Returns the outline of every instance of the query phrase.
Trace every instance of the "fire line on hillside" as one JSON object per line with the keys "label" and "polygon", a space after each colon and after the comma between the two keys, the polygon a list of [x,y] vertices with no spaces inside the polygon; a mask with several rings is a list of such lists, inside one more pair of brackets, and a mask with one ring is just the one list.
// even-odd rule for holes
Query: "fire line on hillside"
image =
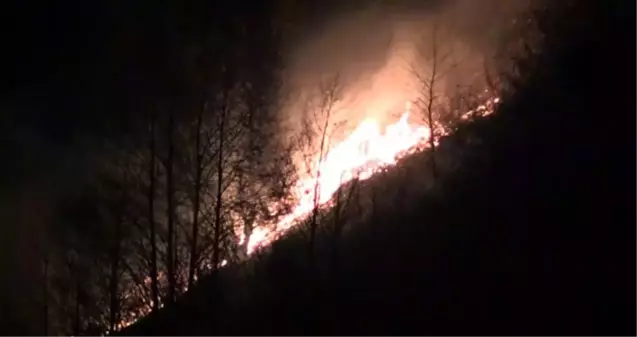
{"label": "fire line on hillside", "polygon": [[[386,126],[383,133],[377,120],[373,118],[364,119],[345,140],[328,149],[323,161],[315,157],[311,175],[303,174],[295,187],[294,196],[298,201],[292,212],[273,226],[254,226],[255,230],[248,239],[248,255],[252,254],[257,248],[266,246],[309,214],[315,206],[323,206],[328,203],[339,187],[355,179],[364,180],[369,178],[380,169],[389,166],[395,165],[400,158],[427,147],[431,132],[429,128],[421,124],[415,123],[410,124],[409,117],[411,113],[411,102],[407,102],[405,109],[398,122]],[[493,112],[494,106],[499,103],[499,97],[489,99],[475,109],[461,115],[461,119],[467,119],[472,115],[485,116]],[[315,205],[313,192],[315,184],[318,184],[317,205]],[[244,244],[245,236],[240,232],[240,244]]]}

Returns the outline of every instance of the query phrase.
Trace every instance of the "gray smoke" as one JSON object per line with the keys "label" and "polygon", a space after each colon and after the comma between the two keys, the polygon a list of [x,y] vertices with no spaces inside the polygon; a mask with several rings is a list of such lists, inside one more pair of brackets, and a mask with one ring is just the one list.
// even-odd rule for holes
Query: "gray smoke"
{"label": "gray smoke", "polygon": [[438,85],[444,91],[462,85],[483,86],[484,63],[490,61],[518,13],[527,8],[529,0],[441,0],[436,1],[378,1],[357,10],[335,16],[324,23],[319,31],[294,47],[287,61],[287,68],[285,92],[291,100],[286,106],[285,118],[295,126],[304,112],[299,100],[315,92],[326,76],[338,73],[346,104],[336,117],[346,121],[350,129],[365,117],[375,117],[381,119],[390,119],[418,92],[412,70],[414,66],[426,73],[431,66],[432,30],[437,26],[435,42],[439,53],[447,55],[446,61],[437,66],[446,70],[444,81]]}

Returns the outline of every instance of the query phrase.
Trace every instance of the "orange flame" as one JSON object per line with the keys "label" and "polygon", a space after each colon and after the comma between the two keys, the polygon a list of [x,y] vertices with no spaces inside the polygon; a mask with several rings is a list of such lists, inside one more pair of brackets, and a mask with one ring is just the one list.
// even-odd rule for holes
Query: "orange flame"
{"label": "orange flame", "polygon": [[[419,124],[411,125],[408,120],[411,110],[411,102],[407,102],[405,110],[398,122],[386,126],[385,132],[381,133],[378,121],[373,118],[368,118],[362,121],[358,126],[346,139],[329,149],[323,160],[315,158],[315,167],[311,175],[302,175],[294,191],[294,197],[298,202],[291,212],[271,228],[264,226],[257,226],[248,239],[248,256],[258,248],[266,246],[309,214],[315,207],[324,205],[329,201],[340,186],[354,179],[365,180],[371,177],[373,173],[384,167],[395,165],[399,159],[419,149],[427,146],[431,132],[428,127]],[[497,96],[487,100],[475,109],[461,115],[461,119],[467,119],[472,115],[485,116],[491,114],[500,100]],[[318,184],[318,193],[316,205],[314,198],[314,187]],[[240,236],[240,244],[244,241],[246,237]]]}
{"label": "orange flame", "polygon": [[[323,205],[329,201],[340,186],[356,178],[363,180],[367,179],[380,168],[396,164],[397,160],[421,146],[425,145],[430,135],[430,129],[421,125],[411,125],[408,121],[411,105],[408,101],[405,111],[397,123],[388,125],[383,133],[377,120],[373,118],[365,119],[346,139],[329,149],[322,160],[317,156],[314,161],[315,166],[311,175],[302,175],[294,191],[294,197],[298,202],[291,212],[272,228],[261,226],[256,228],[248,240],[248,254],[252,253],[255,249],[269,244],[288,229],[295,225],[297,221],[308,215],[315,207]],[[314,196],[314,187],[318,183],[318,192],[316,206]]]}
{"label": "orange flame", "polygon": [[[340,186],[354,179],[366,180],[381,168],[394,165],[404,156],[426,147],[431,133],[429,128],[420,124],[411,125],[408,120],[411,110],[411,102],[407,102],[405,110],[401,117],[396,123],[388,125],[382,134],[379,122],[374,118],[368,118],[362,121],[354,131],[344,140],[329,149],[323,159],[315,158],[315,167],[311,175],[302,175],[293,192],[298,202],[291,212],[272,227],[257,226],[248,239],[248,256],[257,249],[268,245],[309,214],[317,206],[322,206],[329,202]],[[501,99],[495,96],[476,108],[461,115],[461,119],[468,119],[472,116],[485,116],[491,114]],[[118,331],[132,324],[138,319],[150,313],[153,304],[151,300],[117,324]],[[315,206],[313,189],[318,184],[319,195]],[[228,264],[228,260],[222,260],[219,267],[223,267]],[[125,298],[134,296],[130,290],[125,293]],[[240,245],[247,238],[240,233]],[[144,282],[147,287],[151,279],[147,277]],[[212,265],[208,264],[204,268],[211,269]],[[160,273],[160,278],[164,281],[164,274]],[[161,301],[158,306],[164,307]]]}

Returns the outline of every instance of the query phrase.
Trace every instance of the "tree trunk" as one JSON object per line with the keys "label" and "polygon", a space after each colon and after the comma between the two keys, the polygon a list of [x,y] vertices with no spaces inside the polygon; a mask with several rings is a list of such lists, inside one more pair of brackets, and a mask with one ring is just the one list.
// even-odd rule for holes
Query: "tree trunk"
{"label": "tree trunk", "polygon": [[203,166],[203,154],[201,148],[201,132],[203,115],[205,104],[198,116],[195,143],[196,158],[195,163],[196,167],[194,187],[193,213],[192,228],[192,237],[189,266],[189,272],[188,287],[191,288],[194,284],[197,271],[198,252],[197,247],[198,231],[199,233],[198,225],[200,206],[201,180]]}
{"label": "tree trunk", "polygon": [[81,288],[79,280],[77,282],[76,280],[75,299],[75,317],[74,332],[74,336],[79,336],[80,334],[81,327],[80,314],[80,288]]}
{"label": "tree trunk", "polygon": [[[321,167],[323,163],[326,150],[327,133],[334,96],[329,96],[326,104],[322,107],[326,113],[325,121],[321,133],[321,139],[319,153],[319,159],[317,167],[316,181],[314,185],[313,206],[314,206],[310,225],[310,237],[308,251],[309,268],[314,268],[314,249],[316,237],[316,231],[318,224],[318,217],[320,202],[320,189]],[[329,95],[333,95],[331,92]]]}
{"label": "tree trunk", "polygon": [[437,55],[436,47],[436,43],[434,43],[433,49],[434,57],[432,68],[432,72],[429,83],[428,88],[427,116],[430,130],[430,135],[429,139],[431,150],[431,157],[432,175],[435,181],[437,177],[437,172],[435,156],[436,150],[435,140],[436,138],[436,128],[434,122],[433,113],[434,93],[434,88],[436,77],[436,68],[437,66],[436,61]]}
{"label": "tree trunk", "polygon": [[376,184],[373,184],[371,188],[371,217],[372,229],[374,230],[369,231],[371,235],[372,234],[376,231],[378,226],[379,220],[379,215],[380,213],[378,209],[379,205],[378,204],[378,193],[377,188],[378,188]]}
{"label": "tree trunk", "polygon": [[173,170],[174,142],[173,138],[174,120],[174,115],[172,111],[169,112],[168,131],[168,154],[166,166],[167,166],[167,225],[167,259],[168,293],[168,302],[171,303],[175,301],[175,258],[174,254],[175,250],[174,239],[174,197],[173,174]]}
{"label": "tree trunk", "polygon": [[241,252],[246,258],[248,255],[249,240],[254,229],[253,226],[254,217],[250,217],[249,216],[248,221],[245,222],[244,227],[244,241],[241,248]]}
{"label": "tree trunk", "polygon": [[44,276],[43,285],[44,315],[43,319],[44,331],[44,336],[49,336],[49,307],[48,309],[49,304],[48,300],[49,296],[48,291],[48,277],[49,261],[47,257],[45,257],[44,262]]}
{"label": "tree trunk", "polygon": [[118,294],[118,287],[119,281],[118,277],[120,254],[120,230],[121,222],[118,222],[116,226],[115,239],[114,239],[111,257],[111,265],[109,285],[109,294],[110,300],[109,313],[110,333],[112,334],[115,332],[118,318],[119,305]]}
{"label": "tree trunk", "polygon": [[158,275],[157,263],[156,225],[154,215],[155,182],[155,113],[153,109],[151,113],[150,130],[150,153],[149,176],[148,205],[148,215],[150,230],[151,256],[150,260],[151,274],[151,302],[154,311],[159,308],[159,295],[157,273]]}
{"label": "tree trunk", "polygon": [[[237,184],[239,187],[240,194],[238,197],[243,205],[242,207],[243,215],[243,232],[244,238],[243,242],[239,248],[240,257],[243,259],[247,257],[248,253],[249,239],[251,235],[253,230],[253,226],[255,219],[254,210],[253,208],[254,204],[250,200],[250,198],[254,198],[256,196],[250,194],[249,190],[249,186],[245,186],[247,185],[244,174],[240,174],[237,178]],[[247,164],[252,164],[249,160]]]}
{"label": "tree trunk", "polygon": [[214,229],[213,248],[213,271],[216,272],[219,267],[221,247],[220,248],[221,228],[221,215],[222,205],[223,189],[222,184],[224,176],[223,171],[223,160],[225,141],[224,137],[227,108],[227,92],[224,95],[219,124],[219,143],[217,163],[217,187],[216,194],[215,217]]}
{"label": "tree trunk", "polygon": [[314,206],[310,223],[310,234],[308,246],[308,264],[311,269],[314,265],[314,250],[315,242],[316,228],[318,224],[318,215],[319,209],[318,200],[319,202],[318,195],[320,192],[319,180],[320,174],[320,168],[317,172],[317,180],[314,187],[314,198],[313,200]]}
{"label": "tree trunk", "polygon": [[336,195],[335,206],[332,210],[335,212],[334,216],[332,238],[332,265],[333,273],[336,274],[339,268],[339,242],[341,230],[341,225],[340,221],[341,209],[342,208],[341,203],[342,190],[343,189],[339,188]]}
{"label": "tree trunk", "polygon": [[[258,138],[257,129],[255,126],[255,121],[254,117],[259,109],[257,105],[261,102],[255,99],[255,95],[248,95],[248,119],[246,124],[248,131],[247,138],[248,136],[247,148],[245,149],[247,156],[247,161],[248,165],[256,164],[254,149]],[[248,257],[249,240],[254,228],[254,224],[256,216],[254,209],[246,209],[245,211],[243,232],[244,238],[243,243],[240,248],[241,259]],[[244,186],[245,184],[244,179],[246,174],[241,174],[239,177],[239,186]],[[245,193],[240,197],[245,201],[252,197],[246,193]],[[241,188],[241,190],[246,190],[248,189]]]}

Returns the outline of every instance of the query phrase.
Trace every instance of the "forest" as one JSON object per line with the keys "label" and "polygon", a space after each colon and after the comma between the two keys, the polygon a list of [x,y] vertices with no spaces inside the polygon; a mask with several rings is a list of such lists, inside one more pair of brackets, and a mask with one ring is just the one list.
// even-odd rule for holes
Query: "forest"
{"label": "forest", "polygon": [[635,4],[628,1],[484,0],[483,7],[470,0],[331,1],[291,0],[263,1],[197,0],[148,3],[129,1],[52,3],[35,8],[16,3],[5,78],[12,80],[3,97],[0,194],[2,287],[0,333],[22,335],[229,335],[303,334],[578,335],[635,335],[635,214],[634,171],[635,49]]}

